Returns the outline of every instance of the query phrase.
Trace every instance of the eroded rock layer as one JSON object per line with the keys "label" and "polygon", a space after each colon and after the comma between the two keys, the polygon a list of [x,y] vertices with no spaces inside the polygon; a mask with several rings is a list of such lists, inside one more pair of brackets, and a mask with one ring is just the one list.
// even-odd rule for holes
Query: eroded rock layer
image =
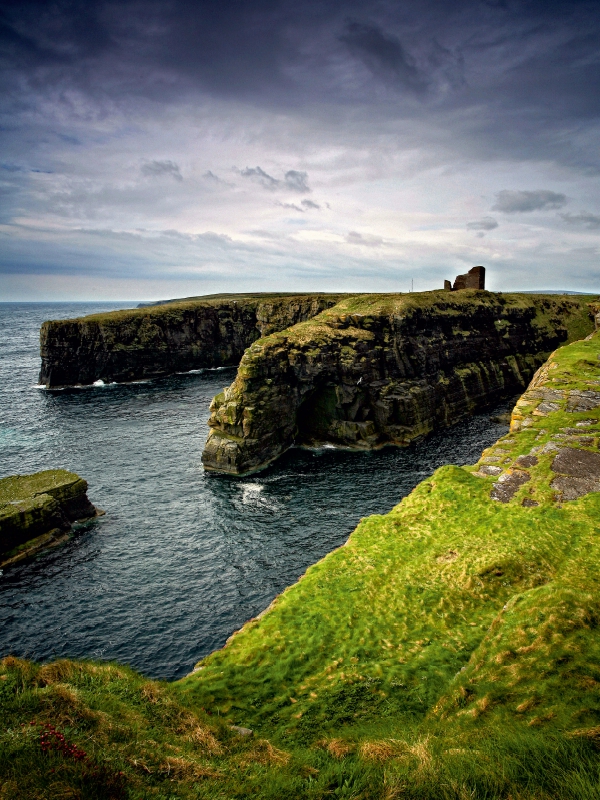
{"label": "eroded rock layer", "polygon": [[42,363],[39,382],[49,388],[90,384],[98,380],[106,382],[130,381],[182,372],[200,368],[236,365],[247,347],[258,338],[313,317],[339,300],[340,295],[267,295],[257,296],[237,295],[184,301],[100,314],[69,320],[48,321],[43,324],[40,333]]}
{"label": "eroded rock layer", "polygon": [[92,505],[87,496],[88,483],[76,474],[65,470],[47,470],[35,474],[10,476],[0,480],[0,564],[4,565],[18,560],[61,539],[71,530],[72,523],[97,516],[100,512]]}
{"label": "eroded rock layer", "polygon": [[589,333],[593,326],[592,312],[583,298],[531,295],[505,295],[469,290],[451,295],[442,291],[405,295],[366,295],[346,298],[313,319],[255,341],[242,358],[235,382],[213,400],[209,423],[211,430],[202,458],[206,469],[239,475],[263,468],[295,443],[314,444],[327,442],[346,447],[373,448],[389,443],[403,445],[414,438],[453,423],[472,411],[522,390],[547,355],[556,345]]}

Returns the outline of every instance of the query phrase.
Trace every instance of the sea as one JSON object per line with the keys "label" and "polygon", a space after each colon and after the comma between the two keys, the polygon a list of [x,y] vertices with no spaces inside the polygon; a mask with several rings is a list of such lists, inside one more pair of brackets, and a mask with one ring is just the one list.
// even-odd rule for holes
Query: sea
{"label": "sea", "polygon": [[106,514],[78,528],[66,543],[5,569],[0,576],[0,656],[11,654],[42,662],[63,657],[108,660],[126,663],[150,677],[174,680],[190,672],[198,660],[223,645],[231,634],[268,605],[278,593],[298,579],[310,565],[344,543],[363,516],[386,513],[441,464],[473,464],[483,450],[508,430],[492,417],[511,408],[506,402],[404,448],[389,447],[373,452],[355,452],[326,447],[318,449],[293,448],[265,471],[243,478],[206,474],[200,464],[211,398],[234,380],[235,368],[201,370],[148,381],[49,391],[39,386],[39,326],[48,319],[62,319],[136,305],[128,303],[0,303],[0,477],[52,468],[72,469],[88,481],[90,500]]}

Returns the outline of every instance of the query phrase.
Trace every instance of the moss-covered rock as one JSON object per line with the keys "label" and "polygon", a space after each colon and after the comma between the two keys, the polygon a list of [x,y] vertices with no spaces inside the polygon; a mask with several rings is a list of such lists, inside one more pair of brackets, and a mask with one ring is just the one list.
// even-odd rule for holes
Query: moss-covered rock
{"label": "moss-covered rock", "polygon": [[341,295],[272,295],[228,295],[179,301],[129,310],[110,312],[69,320],[48,321],[43,324],[40,333],[42,365],[39,382],[50,388],[55,387],[91,384],[96,381],[130,381],[200,368],[236,365],[247,347],[262,335],[267,335],[314,316],[337,301]]}
{"label": "moss-covered rock", "polygon": [[[456,746],[477,749],[485,739],[502,742],[506,731],[522,731],[522,747],[533,729],[567,741],[597,741],[600,722],[600,495],[598,446],[600,439],[600,337],[600,333],[555,351],[516,407],[512,429],[472,467],[446,466],[436,471],[388,514],[363,519],[344,546],[328,555],[274,601],[269,610],[233,636],[225,648],[201,661],[200,669],[179,684],[182,692],[196,703],[213,703],[224,713],[290,741],[312,742],[342,736],[349,748],[359,748],[372,730],[392,748],[386,759],[401,758],[414,741],[429,742],[431,760],[439,743],[439,765]],[[524,477],[507,497],[494,491],[516,473]],[[570,475],[580,482],[578,496],[568,495],[559,479]],[[554,790],[547,796],[586,796]],[[546,402],[557,402],[558,408],[539,410]],[[494,760],[488,749],[489,769]]]}
{"label": "moss-covered rock", "polygon": [[17,561],[58,540],[71,530],[72,523],[94,517],[99,513],[87,497],[87,482],[74,473],[59,469],[43,471],[30,475],[17,475],[0,479],[0,565]]}
{"label": "moss-covered rock", "polygon": [[404,295],[364,295],[345,298],[314,318],[254,342],[243,355],[235,382],[211,403],[210,432],[203,454],[203,464],[209,470],[241,475],[265,467],[296,442],[308,444],[327,442],[346,447],[371,448],[390,443],[401,445],[441,427],[452,424],[468,413],[523,389],[539,365],[558,344],[584,336],[593,329],[593,317],[588,298],[513,294],[505,295],[470,290],[449,294],[443,291]]}

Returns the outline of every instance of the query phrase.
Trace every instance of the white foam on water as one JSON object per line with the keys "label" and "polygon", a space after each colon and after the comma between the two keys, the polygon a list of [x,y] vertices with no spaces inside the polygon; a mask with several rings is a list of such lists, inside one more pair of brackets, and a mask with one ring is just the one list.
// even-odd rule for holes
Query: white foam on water
{"label": "white foam on water", "polygon": [[100,379],[96,381],[91,384],[96,387],[102,387],[106,385],[104,381],[101,379]]}

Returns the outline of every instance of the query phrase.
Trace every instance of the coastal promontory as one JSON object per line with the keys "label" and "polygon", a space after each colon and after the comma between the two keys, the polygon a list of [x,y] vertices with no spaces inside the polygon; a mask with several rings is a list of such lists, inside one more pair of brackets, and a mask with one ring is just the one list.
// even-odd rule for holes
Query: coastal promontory
{"label": "coastal promontory", "polygon": [[49,388],[91,384],[100,380],[104,382],[125,382],[157,377],[196,369],[238,365],[244,351],[257,339],[312,317],[339,301],[341,294],[263,294],[252,295],[221,295],[195,298],[91,315],[75,319],[47,321],[42,325],[40,333],[41,367],[39,383]]}
{"label": "coastal promontory", "polygon": [[235,381],[212,401],[209,425],[211,430],[202,457],[206,470],[239,475],[253,472],[266,466],[294,444],[332,444],[343,447],[366,449],[389,444],[403,445],[418,437],[455,422],[490,403],[522,391],[538,367],[556,346],[589,333],[593,328],[593,315],[586,298],[547,295],[503,294],[477,290],[441,291],[408,294],[361,295],[345,298],[313,318],[255,341],[243,355]]}

